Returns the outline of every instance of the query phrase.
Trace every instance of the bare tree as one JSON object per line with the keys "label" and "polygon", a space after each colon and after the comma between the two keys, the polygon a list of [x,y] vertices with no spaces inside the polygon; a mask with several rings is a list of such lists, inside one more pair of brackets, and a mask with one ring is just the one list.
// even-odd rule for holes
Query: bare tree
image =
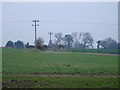
{"label": "bare tree", "polygon": [[39,49],[43,46],[44,42],[43,38],[42,37],[38,37],[35,43],[37,49],[39,46]]}
{"label": "bare tree", "polygon": [[83,35],[84,33],[82,32],[78,33],[78,32],[74,32],[71,34],[73,38],[74,43],[73,41],[73,47],[75,48],[79,48],[79,46],[82,41]]}
{"label": "bare tree", "polygon": [[90,33],[89,32],[85,32],[87,33],[84,33],[83,37],[82,42],[84,46],[84,48],[88,47],[89,49],[90,46],[93,47],[93,41],[94,41]]}
{"label": "bare tree", "polygon": [[59,33],[55,33],[55,35],[54,35],[56,39],[55,41],[57,45],[61,45],[61,43],[63,35],[60,31]]}
{"label": "bare tree", "polygon": [[73,38],[73,47],[76,48],[77,48],[77,47],[79,43],[79,41],[78,32],[74,32],[71,34]]}

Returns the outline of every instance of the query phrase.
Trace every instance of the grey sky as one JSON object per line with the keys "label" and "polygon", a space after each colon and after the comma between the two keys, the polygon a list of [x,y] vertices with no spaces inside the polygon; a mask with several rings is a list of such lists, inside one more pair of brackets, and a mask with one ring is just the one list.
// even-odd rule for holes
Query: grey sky
{"label": "grey sky", "polygon": [[[62,32],[64,35],[69,33],[76,32],[90,32],[92,35],[96,43],[97,40],[106,39],[104,38],[110,37],[118,41],[118,3],[116,2],[102,2],[104,3],[96,2],[98,3],[92,2],[80,2],[72,3],[74,2],[68,3],[70,2],[64,3],[61,2],[57,3],[52,2],[42,3],[43,2],[35,3],[26,2],[22,3],[8,2],[7,3],[3,3],[2,10],[3,8],[3,14],[2,12],[3,18],[3,46],[9,40],[15,41],[20,40],[24,41],[25,43],[28,42],[31,44],[35,43],[34,42],[34,27],[32,27],[32,21],[33,19],[37,19],[41,22],[39,22],[40,26],[37,29],[37,34],[38,38],[39,36],[44,38],[46,45],[49,41],[49,37],[48,32],[54,32],[52,33]],[[54,39],[53,37],[52,35],[52,39]]]}

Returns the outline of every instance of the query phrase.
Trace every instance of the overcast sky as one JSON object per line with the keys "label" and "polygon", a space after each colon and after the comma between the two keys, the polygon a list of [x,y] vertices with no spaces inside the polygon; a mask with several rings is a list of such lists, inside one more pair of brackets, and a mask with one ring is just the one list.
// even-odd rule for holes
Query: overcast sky
{"label": "overcast sky", "polygon": [[[30,2],[23,3],[7,2],[8,3],[3,3],[2,7],[3,13],[2,12],[3,18],[3,29],[2,27],[3,33],[3,45],[5,45],[8,40],[12,40],[14,42],[18,40],[22,40],[24,43],[29,42],[30,44],[34,44],[34,27],[32,27],[32,21],[33,19],[37,19],[41,22],[39,22],[39,27],[37,27],[37,37],[41,37],[45,40],[45,44],[48,44],[49,40],[49,37],[48,32],[54,32],[52,33],[62,32],[65,36],[65,34],[69,34],[73,32],[90,32],[92,35],[94,39],[94,43],[96,43],[97,40],[100,40],[110,37],[118,41],[118,3],[116,2],[90,2],[74,2],[76,3],[70,2],[60,2],[57,3],[53,2],[44,2],[46,3],[38,2],[40,3],[34,2],[36,3]],[[54,35],[53,34],[52,39],[54,39]]]}

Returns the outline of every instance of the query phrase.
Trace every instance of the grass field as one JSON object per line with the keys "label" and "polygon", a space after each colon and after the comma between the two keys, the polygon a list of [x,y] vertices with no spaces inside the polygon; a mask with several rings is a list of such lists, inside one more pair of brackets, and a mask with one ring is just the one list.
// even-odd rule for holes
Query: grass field
{"label": "grass field", "polygon": [[116,76],[118,73],[118,56],[91,55],[89,54],[77,53],[72,52],[66,53],[45,53],[41,51],[32,49],[17,49],[7,48],[3,48],[2,60],[3,72],[3,88],[7,87],[8,88],[13,87],[17,87],[44,88],[92,88],[110,88],[108,87],[117,88],[118,86],[118,77]]}

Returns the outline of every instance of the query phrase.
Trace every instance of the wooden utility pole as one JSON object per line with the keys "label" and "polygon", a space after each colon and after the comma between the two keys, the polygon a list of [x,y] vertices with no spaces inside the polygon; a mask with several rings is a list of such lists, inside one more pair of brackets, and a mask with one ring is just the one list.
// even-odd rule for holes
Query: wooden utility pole
{"label": "wooden utility pole", "polygon": [[50,34],[50,38],[49,45],[48,44],[49,48],[51,48],[53,44],[52,45],[51,35],[54,33],[50,32],[47,34]]}
{"label": "wooden utility pole", "polygon": [[40,25],[36,23],[40,21],[38,20],[33,20],[34,24],[31,25],[34,26],[35,26],[35,47],[36,45],[37,36],[36,31],[36,27]]}
{"label": "wooden utility pole", "polygon": [[52,32],[47,33],[50,34],[50,41],[53,41],[51,39],[51,35],[54,33]]}

